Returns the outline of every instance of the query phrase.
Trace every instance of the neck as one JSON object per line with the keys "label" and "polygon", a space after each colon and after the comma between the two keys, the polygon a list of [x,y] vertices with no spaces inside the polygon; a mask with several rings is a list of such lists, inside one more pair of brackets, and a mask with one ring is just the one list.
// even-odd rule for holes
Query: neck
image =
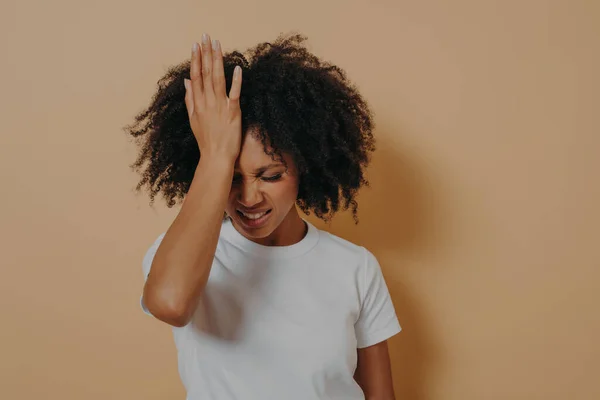
{"label": "neck", "polygon": [[300,242],[305,237],[307,230],[307,226],[298,213],[296,208],[294,205],[290,211],[276,229],[268,236],[254,241],[258,243],[267,246],[288,246]]}

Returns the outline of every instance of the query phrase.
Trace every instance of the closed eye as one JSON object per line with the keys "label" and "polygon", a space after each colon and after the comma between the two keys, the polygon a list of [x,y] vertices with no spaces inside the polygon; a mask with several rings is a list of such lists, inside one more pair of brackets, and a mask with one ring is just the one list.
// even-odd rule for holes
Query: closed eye
{"label": "closed eye", "polygon": [[282,176],[282,174],[275,174],[277,175],[269,176],[264,176],[261,178],[263,181],[270,182],[274,182],[280,180]]}
{"label": "closed eye", "polygon": [[[267,182],[274,182],[278,181],[282,178],[282,174],[275,174],[277,175],[268,176],[264,176],[260,177],[261,180]],[[243,179],[241,175],[235,175],[233,178],[232,184],[236,185],[241,183]]]}

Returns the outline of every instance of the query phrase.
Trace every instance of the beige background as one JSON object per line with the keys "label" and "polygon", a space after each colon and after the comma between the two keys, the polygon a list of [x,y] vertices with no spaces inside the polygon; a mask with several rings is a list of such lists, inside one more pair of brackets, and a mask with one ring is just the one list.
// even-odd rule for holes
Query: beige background
{"label": "beige background", "polygon": [[1,260],[0,399],[184,399],[177,372],[175,353],[169,328],[144,315],[137,306],[142,285],[141,260],[145,249],[176,215],[159,203],[150,209],[145,198],[132,192],[137,178],[128,168],[136,151],[121,129],[147,103],[164,68],[189,56],[190,44],[208,30],[228,49],[246,47],[295,29],[309,36],[311,50],[344,68],[370,101],[376,114],[379,149],[369,173],[373,186],[360,197],[362,223],[355,228],[344,214],[326,229],[370,248],[382,263],[404,331],[390,342],[398,399],[472,400],[479,399],[600,399],[600,254],[599,250],[600,154],[600,1],[316,1],[119,1],[87,2],[71,0],[29,1],[4,0],[0,7],[1,72],[0,85]]}

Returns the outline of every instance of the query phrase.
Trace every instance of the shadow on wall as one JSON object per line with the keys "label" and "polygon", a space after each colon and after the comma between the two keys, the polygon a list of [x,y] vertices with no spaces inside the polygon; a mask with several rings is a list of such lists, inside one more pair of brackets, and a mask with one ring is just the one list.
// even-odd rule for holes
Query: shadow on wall
{"label": "shadow on wall", "polygon": [[432,227],[432,199],[430,182],[411,154],[397,151],[398,144],[390,145],[379,139],[369,172],[370,188],[364,188],[359,199],[359,224],[355,225],[351,217],[344,215],[337,216],[331,225],[323,228],[348,240],[366,247],[378,257],[386,276],[386,280],[403,330],[399,335],[390,340],[390,353],[393,367],[394,383],[397,397],[403,399],[422,400],[428,398],[426,388],[434,371],[437,358],[433,331],[427,327],[424,320],[418,298],[412,295],[412,291],[401,281],[409,259],[416,260],[435,246]]}

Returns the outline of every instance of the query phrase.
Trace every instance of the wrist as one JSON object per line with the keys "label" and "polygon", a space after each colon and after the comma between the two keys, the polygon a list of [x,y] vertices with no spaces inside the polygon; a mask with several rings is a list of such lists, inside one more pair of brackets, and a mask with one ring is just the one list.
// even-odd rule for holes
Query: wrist
{"label": "wrist", "polygon": [[199,171],[210,171],[212,175],[227,175],[228,177],[233,174],[235,160],[231,160],[227,157],[223,156],[211,155],[206,154],[201,156],[195,171],[195,175],[198,175]]}

